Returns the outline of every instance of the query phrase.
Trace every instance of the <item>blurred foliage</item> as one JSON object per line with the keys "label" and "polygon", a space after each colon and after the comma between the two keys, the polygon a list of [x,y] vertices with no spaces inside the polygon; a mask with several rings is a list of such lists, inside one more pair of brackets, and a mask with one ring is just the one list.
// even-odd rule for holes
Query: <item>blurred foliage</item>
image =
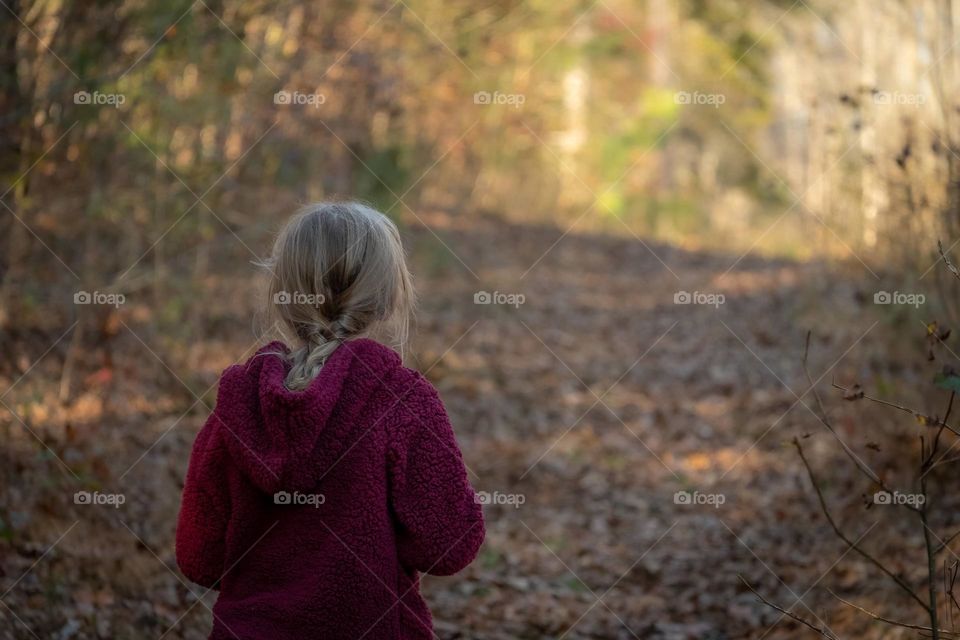
{"label": "blurred foliage", "polygon": [[[953,28],[936,0],[919,3],[912,12],[897,3],[877,3],[866,13],[822,3],[681,0],[532,2],[250,2],[9,2],[0,62],[2,177],[11,186],[2,201],[20,218],[3,221],[10,248],[2,263],[5,292],[32,280],[61,281],[66,271],[49,256],[54,252],[82,280],[120,289],[179,270],[203,279],[210,244],[232,236],[251,242],[303,200],[351,195],[369,200],[398,219],[420,223],[433,212],[464,218],[484,211],[521,221],[656,236],[680,243],[735,251],[766,250],[795,256],[879,254],[903,262],[924,263],[931,234],[957,235],[953,135],[951,51],[940,51]],[[896,63],[869,31],[899,29],[916,58]],[[924,98],[925,109],[886,108],[876,95],[911,89]],[[926,80],[903,86],[921,70]]]}

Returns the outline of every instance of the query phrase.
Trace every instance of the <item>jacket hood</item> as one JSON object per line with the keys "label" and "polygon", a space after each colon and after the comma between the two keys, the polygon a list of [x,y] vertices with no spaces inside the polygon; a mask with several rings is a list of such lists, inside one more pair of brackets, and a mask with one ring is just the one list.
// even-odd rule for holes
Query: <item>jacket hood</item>
{"label": "jacket hood", "polygon": [[291,491],[308,491],[316,486],[322,476],[347,453],[357,439],[351,435],[361,423],[359,419],[369,398],[402,366],[400,357],[390,348],[368,339],[356,339],[343,343],[328,359],[317,376],[304,390],[292,391],[283,384],[289,368],[284,357],[290,351],[282,342],[273,342],[263,347],[244,364],[231,366],[222,374],[214,413],[224,431],[222,438],[231,457],[246,476],[264,492]]}

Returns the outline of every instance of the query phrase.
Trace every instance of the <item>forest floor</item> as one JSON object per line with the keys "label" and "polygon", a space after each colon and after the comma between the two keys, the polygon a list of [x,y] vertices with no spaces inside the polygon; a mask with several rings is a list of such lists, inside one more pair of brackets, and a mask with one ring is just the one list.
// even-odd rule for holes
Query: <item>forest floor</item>
{"label": "forest floor", "polygon": [[[894,396],[929,379],[930,370],[889,362],[887,342],[900,330],[923,341],[923,309],[892,320],[891,308],[872,304],[879,282],[865,270],[841,278],[822,265],[687,250],[633,239],[514,225],[490,218],[459,220],[438,215],[408,231],[421,302],[411,364],[427,372],[446,402],[476,488],[511,503],[485,506],[488,534],[478,561],[456,577],[423,579],[439,638],[650,638],[655,640],[816,637],[758,600],[737,579],[741,574],[768,598],[846,638],[907,638],[909,632],[891,632],[832,598],[826,588],[873,611],[922,624],[922,612],[830,531],[791,440],[799,435],[840,522],[850,535],[919,587],[924,567],[917,527],[892,509],[865,509],[861,498],[873,489],[854,473],[821,423],[801,367],[806,331],[812,330],[809,367],[841,436],[889,480],[905,479],[898,457],[915,457],[915,424],[856,403],[844,403],[829,381],[887,387]],[[191,441],[211,408],[218,372],[256,347],[250,323],[253,300],[245,250],[234,245],[212,263],[234,265],[199,282],[203,312],[168,308],[135,296],[75,344],[65,330],[7,335],[2,401],[17,413],[3,416],[4,444],[0,449],[0,638],[206,638],[214,596],[185,581],[176,570],[172,538]],[[74,504],[73,494],[80,489],[122,493],[125,502],[116,508]],[[474,304],[478,291],[523,295],[522,304]],[[64,362],[73,347],[82,353],[62,400]],[[703,293],[694,304],[675,304],[678,291]],[[956,523],[945,517],[933,524],[944,538]],[[261,250],[267,245],[262,236],[243,238]],[[676,492],[696,497],[685,505]]]}

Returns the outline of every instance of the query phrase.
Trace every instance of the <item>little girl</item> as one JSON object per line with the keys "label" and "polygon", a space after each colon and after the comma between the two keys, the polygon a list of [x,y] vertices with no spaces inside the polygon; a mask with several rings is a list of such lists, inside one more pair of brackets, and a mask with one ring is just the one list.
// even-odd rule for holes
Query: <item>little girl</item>
{"label": "little girl", "polygon": [[292,347],[274,341],[243,364],[231,366],[222,373],[215,409],[195,441],[185,483],[176,535],[176,560],[188,579],[221,593],[213,609],[212,640],[413,639],[433,638],[430,612],[419,593],[419,573],[450,576],[472,562],[484,537],[484,523],[450,424],[436,390],[421,374],[403,366],[396,352],[368,337],[386,334],[403,343],[413,294],[397,229],[388,218],[365,205],[349,202],[311,205],[295,216],[281,232],[267,265],[272,272],[269,299],[279,327]]}

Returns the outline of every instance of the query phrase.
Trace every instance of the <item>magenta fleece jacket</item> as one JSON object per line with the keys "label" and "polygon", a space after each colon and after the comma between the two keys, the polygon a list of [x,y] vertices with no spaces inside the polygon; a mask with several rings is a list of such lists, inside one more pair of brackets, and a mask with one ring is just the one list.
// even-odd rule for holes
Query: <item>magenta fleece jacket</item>
{"label": "magenta fleece jacket", "polygon": [[176,534],[176,559],[184,575],[200,585],[221,591],[213,610],[212,640],[417,639],[433,637],[431,615],[419,592],[419,574],[450,575],[466,567],[476,555],[485,535],[483,520],[447,415],[435,389],[422,375],[403,366],[396,352],[369,339],[350,340],[337,349],[305,391],[290,391],[283,385],[288,366],[278,354],[287,350],[279,341],[264,347],[245,364],[228,367],[221,377],[215,409],[193,443]]}

